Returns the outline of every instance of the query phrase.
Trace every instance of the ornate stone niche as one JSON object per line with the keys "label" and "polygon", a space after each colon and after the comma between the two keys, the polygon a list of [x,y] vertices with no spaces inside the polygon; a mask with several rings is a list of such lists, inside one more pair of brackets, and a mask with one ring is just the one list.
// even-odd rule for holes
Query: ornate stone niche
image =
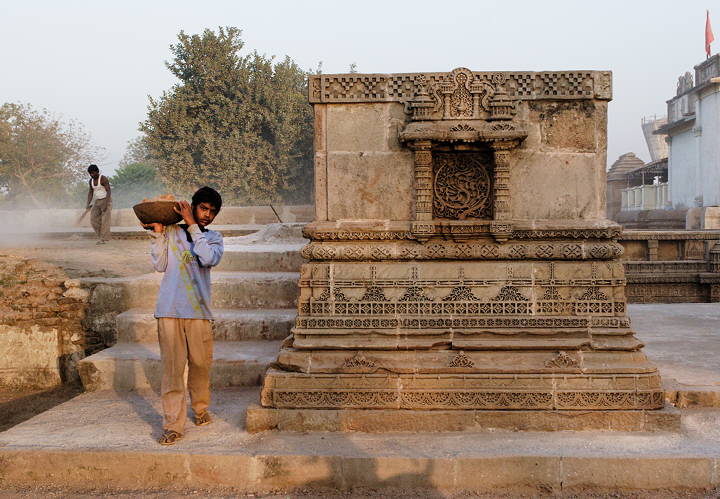
{"label": "ornate stone niche", "polygon": [[310,242],[301,252],[308,261],[300,272],[297,322],[264,381],[261,405],[250,413],[315,409],[341,412],[351,409],[415,410],[638,411],[663,407],[663,392],[657,370],[644,355],[626,314],[625,279],[618,236],[622,228],[604,217],[606,111],[610,93],[610,73],[601,71],[543,72],[477,72],[459,68],[447,73],[368,75],[319,75],[310,77],[310,100],[315,110],[315,179],[316,219],[304,229]]}
{"label": "ornate stone niche", "polygon": [[[414,151],[415,173],[415,211],[413,233],[423,241],[434,235],[445,234],[457,240],[467,239],[467,232],[453,230],[454,226],[466,225],[474,220],[494,221],[486,226],[498,241],[505,241],[512,227],[506,222],[511,216],[511,197],[508,183],[511,153],[528,135],[522,124],[514,121],[518,106],[518,101],[510,98],[505,90],[506,76],[502,73],[494,73],[489,76],[476,76],[469,69],[459,68],[431,84],[424,75],[416,77],[417,93],[407,104],[411,121],[400,134],[400,141]],[[482,234],[483,230],[476,230],[475,234]]]}

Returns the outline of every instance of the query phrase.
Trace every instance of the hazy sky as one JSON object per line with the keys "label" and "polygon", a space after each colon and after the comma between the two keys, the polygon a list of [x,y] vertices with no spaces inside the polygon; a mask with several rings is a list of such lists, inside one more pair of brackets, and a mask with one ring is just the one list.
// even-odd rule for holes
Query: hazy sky
{"label": "hazy sky", "polygon": [[710,9],[720,41],[720,5],[716,2],[650,0],[598,1],[511,0],[499,1],[312,1],[185,1],[175,0],[73,1],[0,0],[0,102],[27,102],[83,123],[96,144],[107,149],[106,157],[98,162],[105,171],[114,169],[124,153],[127,141],[136,136],[138,123],[145,118],[148,95],[158,96],[175,82],[164,63],[180,29],[193,34],[222,25],[242,28],[246,49],[280,57],[288,55],[302,67],[312,69],[322,60],[324,73],[347,72],[351,63],[356,63],[359,72],[397,72],[448,71],[461,65],[477,71],[524,70],[612,69],[615,99],[610,103],[608,163],[630,150],[646,161],[650,158],[639,126],[642,116],[665,115],[665,101],[674,95],[677,77],[704,59],[705,9]]}

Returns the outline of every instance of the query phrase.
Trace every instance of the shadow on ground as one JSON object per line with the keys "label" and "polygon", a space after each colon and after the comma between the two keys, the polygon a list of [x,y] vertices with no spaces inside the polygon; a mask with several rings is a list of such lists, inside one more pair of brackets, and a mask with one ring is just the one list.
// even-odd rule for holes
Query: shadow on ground
{"label": "shadow on ground", "polygon": [[0,433],[37,415],[73,398],[83,392],[82,386],[78,384],[68,384],[46,390],[27,392],[29,391],[14,391],[6,390],[0,391]]}

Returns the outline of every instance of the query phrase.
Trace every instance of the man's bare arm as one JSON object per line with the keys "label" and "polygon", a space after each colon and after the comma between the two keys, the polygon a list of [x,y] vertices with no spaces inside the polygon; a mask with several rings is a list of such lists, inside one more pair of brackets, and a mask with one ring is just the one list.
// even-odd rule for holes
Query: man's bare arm
{"label": "man's bare arm", "polygon": [[88,192],[86,207],[87,208],[89,208],[92,200],[93,195],[93,191],[92,186],[90,186]]}

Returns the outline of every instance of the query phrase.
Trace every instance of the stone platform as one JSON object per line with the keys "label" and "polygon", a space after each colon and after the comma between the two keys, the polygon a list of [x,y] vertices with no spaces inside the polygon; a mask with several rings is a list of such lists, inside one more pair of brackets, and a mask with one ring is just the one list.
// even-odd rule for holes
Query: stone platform
{"label": "stone platform", "polygon": [[691,407],[720,407],[720,315],[720,306],[715,303],[687,303],[683,304],[643,304],[629,305],[628,309],[639,339],[645,343],[644,351],[658,366],[662,376],[667,401],[680,408]]}
{"label": "stone platform", "polygon": [[200,428],[189,425],[183,440],[168,449],[155,443],[161,427],[158,396],[151,390],[124,392],[103,391],[83,395],[0,434],[0,483],[7,487],[48,486],[85,489],[216,488],[232,488],[244,492],[259,493],[275,491],[370,488],[433,491],[498,491],[530,494],[595,489],[706,489],[720,485],[720,409],[683,410],[683,432],[513,432],[503,431],[401,434],[267,432],[253,435],[245,431],[244,412],[258,397],[257,387],[216,390],[212,409],[216,417],[212,425]]}
{"label": "stone platform", "polygon": [[[122,391],[106,390],[85,394],[0,434],[0,483],[7,487],[52,486],[73,489],[228,488],[255,493],[301,488],[307,490],[370,488],[433,491],[504,491],[526,495],[590,490],[669,489],[705,489],[720,486],[720,407],[699,407],[714,400],[697,394],[720,394],[720,335],[716,326],[720,320],[720,306],[709,304],[675,304],[671,305],[630,305],[629,314],[651,360],[656,363],[666,384],[666,397],[687,408],[650,411],[656,417],[666,413],[680,415],[681,429],[669,427],[644,428],[658,431],[623,431],[617,426],[605,427],[616,431],[506,431],[514,419],[517,429],[533,430],[522,411],[503,411],[501,420],[493,420],[492,411],[483,411],[484,425],[477,425],[474,431],[438,432],[437,422],[430,433],[402,433],[399,421],[385,418],[393,433],[358,433],[359,427],[344,428],[350,432],[268,432],[252,434],[246,430],[246,411],[259,399],[258,387],[216,389],[211,409],[216,415],[215,423],[202,429],[189,425],[185,438],[174,447],[164,448],[155,444],[161,425],[158,396],[154,390]],[[546,412],[547,419],[588,422],[588,413],[576,411],[571,416]],[[452,415],[433,410],[448,424]],[[145,338],[139,323],[135,341]],[[139,314],[132,322],[145,321]],[[256,330],[247,323],[248,332]]]}

